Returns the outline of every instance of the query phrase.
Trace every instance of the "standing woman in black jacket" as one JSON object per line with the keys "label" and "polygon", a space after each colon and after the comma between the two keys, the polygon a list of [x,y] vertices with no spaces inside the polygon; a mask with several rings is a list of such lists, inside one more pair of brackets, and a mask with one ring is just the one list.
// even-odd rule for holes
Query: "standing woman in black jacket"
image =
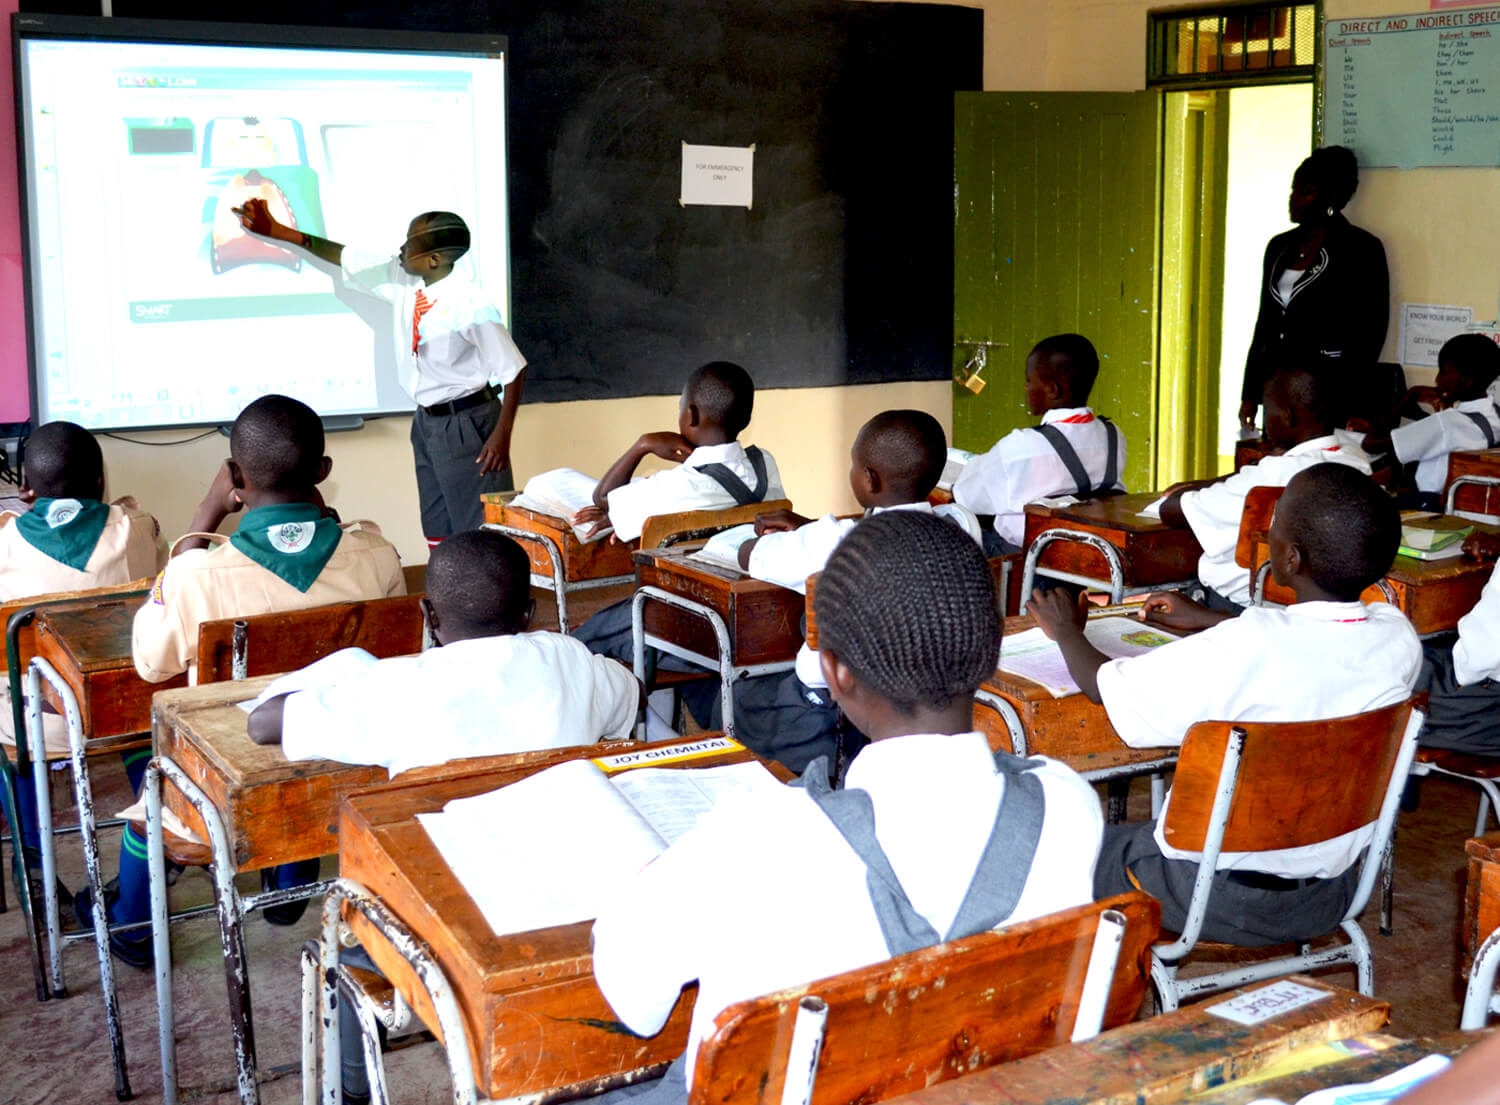
{"label": "standing woman in black jacket", "polygon": [[1289,214],[1296,227],[1269,240],[1264,260],[1260,307],[1246,363],[1239,418],[1244,427],[1254,427],[1264,383],[1278,366],[1289,364],[1315,369],[1322,367],[1341,379],[1337,392],[1346,406],[1353,400],[1362,378],[1377,361],[1385,338],[1389,308],[1388,274],[1383,246],[1377,237],[1349,223],[1340,212],[1357,190],[1357,164],[1353,152],[1341,145],[1317,149],[1295,170],[1289,202]]}

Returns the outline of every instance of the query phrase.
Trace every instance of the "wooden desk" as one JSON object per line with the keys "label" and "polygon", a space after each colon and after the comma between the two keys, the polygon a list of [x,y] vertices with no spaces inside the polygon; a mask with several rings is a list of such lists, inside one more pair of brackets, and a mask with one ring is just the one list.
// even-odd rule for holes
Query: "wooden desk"
{"label": "wooden desk", "polygon": [[[1189,528],[1169,527],[1156,518],[1141,517],[1139,512],[1160,496],[1151,492],[1101,498],[1066,507],[1027,506],[1024,546],[1028,548],[1040,534],[1056,528],[1094,534],[1117,549],[1128,590],[1157,586],[1195,578],[1202,550]],[[1106,580],[1110,577],[1108,567],[1099,551],[1080,544],[1064,542],[1050,545],[1042,554],[1038,566]]]}
{"label": "wooden desk", "polygon": [[[803,642],[802,621],[805,608],[805,598],[795,591],[753,578],[746,573],[690,559],[691,547],[675,547],[666,549],[639,550],[634,553],[637,586],[652,586],[713,610],[723,620],[728,632],[732,655],[729,659],[736,667],[791,662]],[[706,621],[661,603],[646,602],[643,614],[646,635],[671,641],[714,661],[722,661],[715,636]]]}
{"label": "wooden desk", "polygon": [[[1205,1009],[1232,996],[1227,994],[1166,1014],[1104,1032],[1089,1041],[1056,1048],[886,1101],[886,1105],[1147,1105],[1185,1100],[1185,1096],[1252,1073],[1293,1051],[1379,1029],[1389,1018],[1390,1005],[1306,976],[1293,976],[1298,983],[1327,992],[1329,997],[1294,1009],[1255,1026],[1242,1026],[1206,1013]],[[1265,983],[1233,993],[1249,993]]]}
{"label": "wooden desk", "polygon": [[1481,837],[1468,839],[1465,846],[1468,862],[1463,921],[1463,974],[1468,975],[1479,947],[1490,934],[1500,928],[1500,833],[1492,833]]}
{"label": "wooden desk", "polygon": [[[495,1101],[584,1083],[674,1059],[685,1047],[696,988],[686,990],[662,1032],[649,1038],[636,1037],[620,1024],[593,981],[589,921],[498,938],[415,819],[417,813],[436,811],[452,799],[487,792],[529,775],[545,765],[537,762],[439,782],[396,781],[377,791],[352,795],[343,804],[339,837],[340,872],[375,894],[433,954],[455,992],[468,1029],[471,1056],[481,1092]],[[438,1028],[432,1007],[406,961],[358,914],[345,914],[352,928],[383,972],[428,1026]],[[690,761],[682,766],[708,766],[754,759],[744,750]],[[549,762],[600,755],[598,749],[576,749],[555,755]]]}
{"label": "wooden desk", "polygon": [[[1445,495],[1450,484],[1459,476],[1478,476],[1500,480],[1500,448],[1488,450],[1452,453],[1449,457],[1448,476],[1444,486]],[[1475,487],[1460,488],[1455,499],[1454,509],[1490,515],[1500,515],[1500,487]]]}
{"label": "wooden desk", "polygon": [[147,683],[137,675],[132,658],[131,631],[134,615],[145,600],[141,598],[96,600],[40,610],[35,621],[36,655],[50,662],[77,697],[84,735],[91,740],[145,732],[151,728],[151,698],[156,691],[186,686],[186,674],[160,684]]}
{"label": "wooden desk", "polygon": [[[569,523],[562,518],[510,505],[507,501],[508,493],[482,494],[485,523],[504,525],[534,533],[551,541],[560,551],[562,559],[562,577],[566,583],[576,583],[632,575],[634,571],[631,555],[639,542],[618,542],[607,538],[589,543],[580,542]],[[555,574],[551,554],[541,541],[523,541],[534,575],[545,578],[548,589]]]}

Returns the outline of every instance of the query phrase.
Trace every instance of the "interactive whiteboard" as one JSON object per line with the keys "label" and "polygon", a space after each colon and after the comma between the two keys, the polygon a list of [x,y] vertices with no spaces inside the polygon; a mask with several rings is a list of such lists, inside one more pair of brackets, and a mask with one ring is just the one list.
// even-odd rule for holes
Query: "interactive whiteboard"
{"label": "interactive whiteboard", "polygon": [[1373,18],[1329,20],[1325,22],[1323,144],[1351,147],[1361,166],[1410,168],[1422,166],[1500,166],[1500,6]]}

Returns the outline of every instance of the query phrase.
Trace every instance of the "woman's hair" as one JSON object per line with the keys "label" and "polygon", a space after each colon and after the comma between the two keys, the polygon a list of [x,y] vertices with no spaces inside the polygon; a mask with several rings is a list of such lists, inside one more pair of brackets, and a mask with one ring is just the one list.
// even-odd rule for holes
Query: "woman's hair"
{"label": "woman's hair", "polygon": [[976,542],[958,527],[931,514],[899,510],[885,512],[862,521],[837,545],[817,585],[814,601],[820,647],[832,651],[864,685],[908,715],[920,706],[943,710],[957,698],[968,698],[997,667],[1002,627],[990,568]]}
{"label": "woman's hair", "polygon": [[1342,210],[1355,193],[1358,183],[1358,170],[1356,157],[1352,151],[1345,147],[1336,145],[1316,149],[1298,168],[1310,174],[1317,183],[1321,193],[1335,210]]}

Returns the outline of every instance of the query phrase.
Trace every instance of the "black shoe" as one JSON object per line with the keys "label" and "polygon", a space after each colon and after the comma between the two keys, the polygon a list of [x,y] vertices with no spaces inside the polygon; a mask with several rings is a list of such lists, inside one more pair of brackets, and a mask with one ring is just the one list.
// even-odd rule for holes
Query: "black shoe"
{"label": "black shoe", "polygon": [[[34,909],[40,909],[44,899],[44,892],[40,877],[42,870],[42,858],[39,848],[23,847],[24,860]],[[73,906],[74,900],[71,892],[58,877],[55,881],[60,908],[67,909]]]}
{"label": "black shoe", "polygon": [[[112,954],[124,964],[140,970],[150,969],[155,962],[150,930],[140,933],[110,933],[109,940]],[[73,904],[75,916],[85,931],[93,932],[94,925],[92,888],[84,886],[74,898]],[[105,909],[107,918],[111,907],[118,898],[117,879],[105,886]]]}
{"label": "black shoe", "polygon": [[289,927],[295,925],[303,916],[311,899],[304,898],[296,901],[262,908],[262,912],[266,920],[270,924],[282,927]]}

